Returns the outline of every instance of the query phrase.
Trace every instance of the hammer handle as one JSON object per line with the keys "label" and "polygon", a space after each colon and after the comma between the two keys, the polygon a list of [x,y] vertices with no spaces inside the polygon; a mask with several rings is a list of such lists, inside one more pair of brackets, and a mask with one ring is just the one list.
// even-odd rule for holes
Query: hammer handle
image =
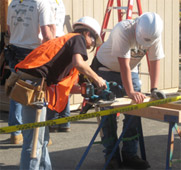
{"label": "hammer handle", "polygon": [[[31,155],[31,158],[36,158],[37,154],[36,156],[37,145],[39,133],[39,128],[35,128],[33,134],[33,143]],[[36,112],[36,117],[35,122],[40,122],[40,117],[42,109],[37,109]],[[45,79],[43,76],[40,88],[40,92],[42,91]],[[38,99],[40,96],[39,97],[40,94],[39,92]]]}
{"label": "hammer handle", "polygon": [[[31,158],[36,158],[37,143],[38,141],[39,132],[39,128],[35,128],[33,134],[33,143],[31,155]],[[40,122],[40,117],[42,109],[37,109],[36,114],[36,118],[35,122]]]}

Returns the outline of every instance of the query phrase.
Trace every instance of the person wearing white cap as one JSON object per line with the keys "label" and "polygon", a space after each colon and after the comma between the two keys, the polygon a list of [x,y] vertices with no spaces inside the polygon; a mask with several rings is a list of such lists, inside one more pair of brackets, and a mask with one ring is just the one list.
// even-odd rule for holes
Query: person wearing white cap
{"label": "person wearing white cap", "polygon": [[[117,23],[111,32],[109,36],[107,41],[102,44],[97,53],[92,63],[91,67],[102,77],[107,81],[114,81],[118,83],[120,87],[115,87],[113,91],[116,95],[116,97],[122,97],[126,95],[137,103],[141,103],[145,100],[145,95],[141,91],[141,86],[138,74],[138,67],[139,63],[147,51],[150,65],[150,69],[151,91],[152,96],[156,98],[165,98],[165,94],[158,90],[157,91],[159,77],[160,65],[160,59],[164,58],[164,55],[161,40],[161,35],[163,28],[163,22],[159,15],[153,12],[146,12],[139,17],[134,20],[125,20]],[[137,156],[137,152],[138,134],[137,130],[138,128],[139,118],[131,116],[125,114],[125,118],[123,121],[123,131],[128,124],[128,120],[132,117],[132,121],[124,135],[123,140],[122,155],[123,161],[121,161],[119,146],[116,151],[108,165],[108,167],[113,169],[118,168],[123,165],[132,168],[145,169],[150,167],[147,161],[143,160]],[[107,160],[110,155],[117,140],[117,128],[116,115],[111,115],[106,117],[107,118],[103,126],[103,130],[104,136],[102,139],[103,144],[105,148],[105,159]]]}

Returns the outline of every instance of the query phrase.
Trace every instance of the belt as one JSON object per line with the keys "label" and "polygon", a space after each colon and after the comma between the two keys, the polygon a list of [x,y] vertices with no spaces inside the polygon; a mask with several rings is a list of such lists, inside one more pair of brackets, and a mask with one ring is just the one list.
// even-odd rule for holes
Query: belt
{"label": "belt", "polygon": [[20,78],[25,79],[35,80],[39,80],[42,78],[36,77],[27,73],[23,72],[19,70],[18,69],[17,74],[19,74]]}

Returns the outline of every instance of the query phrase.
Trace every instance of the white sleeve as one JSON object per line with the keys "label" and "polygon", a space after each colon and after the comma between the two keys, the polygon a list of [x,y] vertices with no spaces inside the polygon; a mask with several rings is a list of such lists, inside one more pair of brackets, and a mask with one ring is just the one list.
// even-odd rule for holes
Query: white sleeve
{"label": "white sleeve", "polygon": [[113,30],[111,34],[112,38],[112,56],[117,57],[126,58],[130,58],[130,48],[129,39],[128,41],[124,33],[124,31],[121,27],[119,23]]}
{"label": "white sleeve", "polygon": [[164,54],[161,40],[161,36],[160,39],[157,41],[149,48],[148,53],[148,57],[150,61],[158,60],[164,58]]}
{"label": "white sleeve", "polygon": [[55,24],[56,22],[55,23],[55,18],[49,2],[47,1],[43,1],[40,3],[39,10],[39,20],[40,26],[49,25]]}

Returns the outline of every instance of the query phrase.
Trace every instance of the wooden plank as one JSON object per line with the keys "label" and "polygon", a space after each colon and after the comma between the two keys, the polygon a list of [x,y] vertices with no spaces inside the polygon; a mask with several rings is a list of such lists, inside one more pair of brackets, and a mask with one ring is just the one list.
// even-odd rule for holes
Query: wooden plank
{"label": "wooden plank", "polygon": [[164,88],[168,88],[171,87],[172,77],[172,70],[174,70],[174,69],[171,64],[172,62],[172,52],[171,54],[172,50],[171,48],[172,44],[172,30],[173,32],[172,27],[172,1],[170,0],[165,0],[165,22],[164,20],[165,28],[165,33],[164,31],[165,35],[164,34],[165,38],[165,61],[164,66],[165,64],[164,71],[165,75],[163,76],[165,77],[164,80]]}
{"label": "wooden plank", "polygon": [[155,11],[156,13],[156,1],[158,0],[150,0],[148,1],[149,11],[153,11],[151,12]]}
{"label": "wooden plank", "polygon": [[172,79],[171,84],[172,82],[172,87],[179,87],[179,80],[178,76],[179,74],[179,63],[178,59],[179,53],[179,0],[172,0],[172,25],[171,23],[173,31],[172,32],[172,69],[173,67],[172,72]]}
{"label": "wooden plank", "polygon": [[64,27],[64,32],[67,33],[72,32],[72,21],[73,23],[72,18],[72,10],[73,12],[72,5],[72,0],[63,0],[63,1],[65,8],[65,14],[66,12]]}
{"label": "wooden plank", "polygon": [[72,15],[73,22],[77,21],[80,17],[83,17],[83,0],[72,0],[73,9],[71,10],[73,10],[72,13],[73,17]]}
{"label": "wooden plank", "polygon": [[165,116],[176,116],[178,118],[178,122],[174,122],[177,123],[181,123],[181,111],[179,110],[164,108],[152,106],[148,108],[138,109],[140,110],[134,110],[126,113],[126,114],[138,116],[142,117],[156,120],[163,121],[165,120]]}
{"label": "wooden plank", "polygon": [[177,102],[173,103],[169,103],[160,105],[158,107],[168,108],[172,109],[181,110],[181,102]]}
{"label": "wooden plank", "polygon": [[93,2],[95,1],[90,0],[92,1],[88,0],[84,0],[83,5],[83,16],[88,16],[93,17]]}
{"label": "wooden plank", "polygon": [[[178,122],[175,123],[181,123],[181,105],[180,101],[176,103],[175,102],[157,106],[152,106],[150,107],[137,110],[135,110],[125,113],[127,114],[136,116],[140,116],[146,118],[153,119],[161,121],[163,121],[165,120],[165,116],[175,116],[178,118]],[[130,105],[135,104],[135,103],[132,99],[128,98],[116,98],[116,99],[113,103],[107,102],[101,102],[99,103],[99,107],[102,107],[111,106],[114,108],[118,108],[118,107]],[[152,101],[154,100],[149,97],[145,97],[147,98],[143,101],[146,102]]]}
{"label": "wooden plank", "polygon": [[104,4],[104,0],[94,0],[94,4],[93,8],[94,14],[94,18],[99,22],[100,26],[102,26],[104,15],[104,11],[105,13],[103,5]]}
{"label": "wooden plank", "polygon": [[[163,25],[164,29],[163,27],[162,38],[162,42],[164,53],[165,53],[165,38],[164,34],[166,33],[164,33],[166,29],[164,25],[166,24],[164,24],[165,22],[165,18],[166,20],[165,15],[164,9],[163,7],[165,3],[165,0],[157,0],[157,11],[155,11],[159,14],[163,21]],[[160,62],[160,70],[159,83],[159,87],[157,88],[161,89],[164,89],[165,73],[164,67],[165,63],[164,59],[163,58]]]}

